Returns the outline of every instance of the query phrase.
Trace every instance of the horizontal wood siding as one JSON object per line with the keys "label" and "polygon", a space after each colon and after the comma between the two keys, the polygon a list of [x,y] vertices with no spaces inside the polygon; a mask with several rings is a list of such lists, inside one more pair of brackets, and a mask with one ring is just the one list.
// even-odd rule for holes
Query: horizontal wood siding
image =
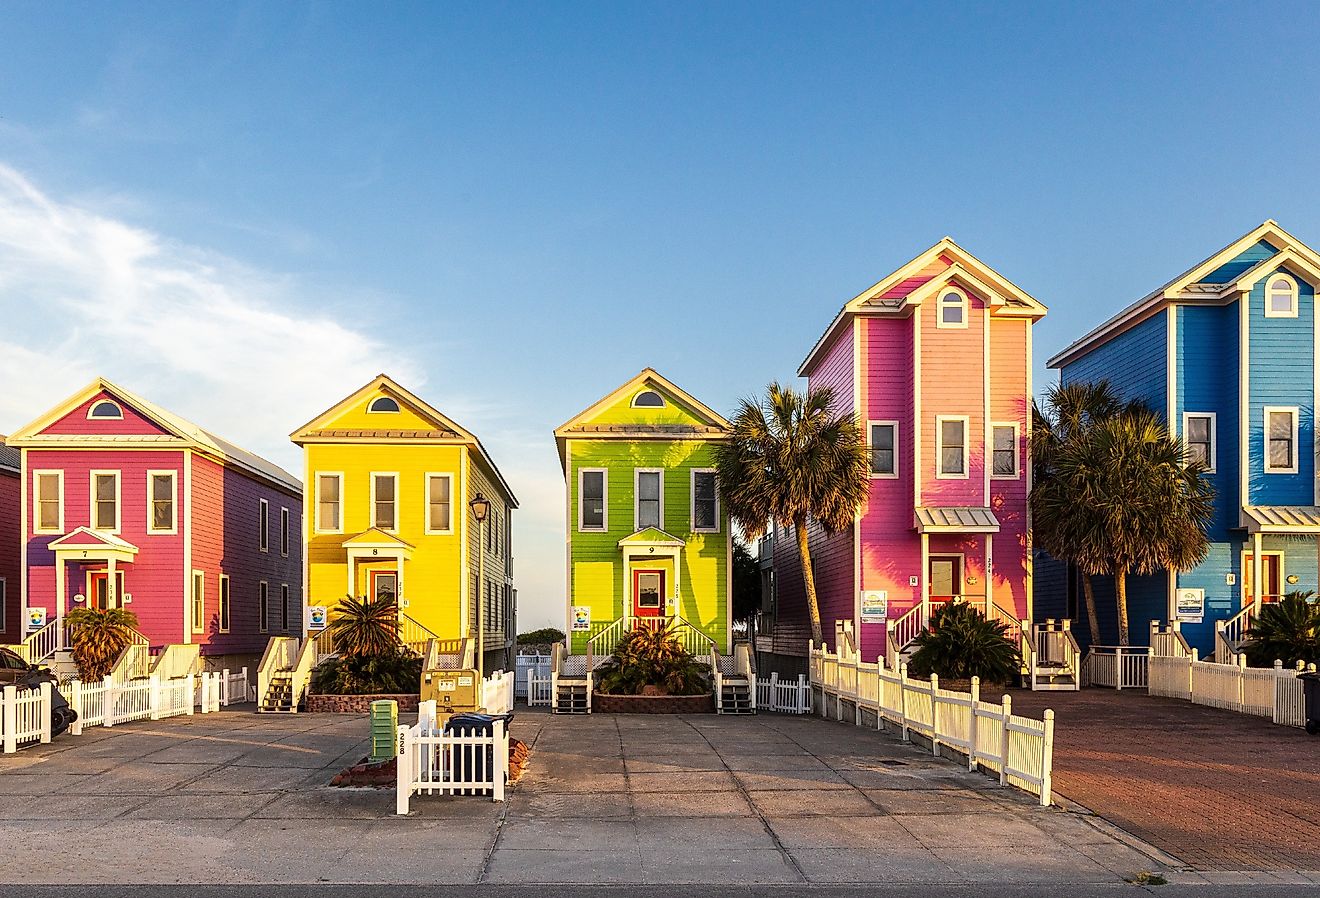
{"label": "horizontal wood siding", "polygon": [[21,475],[8,469],[0,469],[0,580],[4,580],[4,595],[0,610],[0,644],[19,642],[23,634],[24,624],[21,619],[22,597],[22,554],[23,538],[21,520]]}
{"label": "horizontal wood siding", "polygon": [[1119,395],[1127,399],[1140,399],[1163,418],[1167,412],[1167,327],[1165,310],[1161,311],[1063,367],[1060,376],[1061,384],[1091,383],[1107,380]]}
{"label": "horizontal wood siding", "polygon": [[[1315,463],[1314,368],[1315,364],[1314,293],[1312,286],[1299,280],[1298,314],[1296,318],[1268,318],[1264,316],[1266,277],[1256,285],[1249,297],[1250,376],[1249,385],[1249,505],[1315,505]],[[1299,463],[1297,474],[1266,474],[1264,470],[1265,450],[1263,410],[1265,406],[1299,407],[1297,458]]]}
{"label": "horizontal wood siding", "polygon": [[1014,610],[1021,619],[1030,618],[1031,612],[1027,588],[1027,478],[1029,405],[1028,380],[1031,363],[1028,340],[1029,318],[993,318],[990,327],[990,392],[991,424],[1017,424],[1017,477],[1013,479],[992,478],[990,505],[1000,524],[1000,532],[995,536],[993,549],[994,601],[1003,608]]}
{"label": "horizontal wood siding", "polygon": [[[154,435],[168,432],[129,406],[102,391],[94,397],[43,429],[42,433],[96,435]],[[88,420],[87,415],[91,407],[106,398],[115,401],[123,411],[123,419],[102,419]]]}
{"label": "horizontal wood siding", "polygon": [[[919,504],[930,506],[981,506],[985,504],[984,409],[984,328],[987,314],[983,301],[969,293],[968,328],[937,328],[938,296],[934,296],[920,306],[921,348],[921,404],[922,454],[919,475]],[[964,479],[938,478],[937,421],[938,416],[964,416],[968,417],[968,477]]]}
{"label": "horizontal wood siding", "polygon": [[[502,605],[507,576],[512,575],[511,522],[512,512],[509,501],[482,464],[469,451],[469,493],[465,499],[463,511],[467,516],[470,576],[468,586],[470,613],[475,612],[478,601],[484,601],[486,586],[477,584],[473,578],[478,574],[480,553],[484,553],[484,577],[499,598],[500,609],[486,603],[481,616],[485,632],[485,648],[488,653],[507,648],[509,640],[516,635],[516,621],[506,619]],[[487,551],[483,542],[481,526],[477,522],[470,506],[466,504],[479,492],[492,502],[487,521],[488,536],[497,530],[500,542]],[[477,617],[470,617],[474,634]],[[475,586],[477,590],[476,596],[472,594]]]}
{"label": "horizontal wood siding", "polygon": [[[25,449],[23,474],[30,484],[33,470],[64,471],[64,533],[82,526],[91,526],[90,471],[120,471],[120,537],[140,549],[133,562],[117,566],[125,572],[124,591],[133,597],[127,608],[137,616],[140,630],[155,646],[183,641],[182,603],[184,578],[183,477],[184,452],[177,450]],[[46,608],[49,620],[55,618],[57,594],[54,553],[46,547],[59,535],[32,533],[35,497],[29,487],[28,531],[25,535],[28,572],[28,606]],[[176,471],[177,496],[175,517],[180,523],[175,534],[147,533],[147,474],[149,470]],[[66,566],[66,611],[76,607],[74,595],[87,593],[87,572],[105,568],[104,561],[85,565],[71,563]]]}

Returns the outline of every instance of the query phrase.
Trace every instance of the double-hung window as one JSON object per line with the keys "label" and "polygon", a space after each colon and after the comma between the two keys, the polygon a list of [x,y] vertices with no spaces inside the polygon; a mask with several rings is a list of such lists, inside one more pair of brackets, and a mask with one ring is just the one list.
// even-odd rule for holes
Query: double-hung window
{"label": "double-hung window", "polygon": [[63,531],[63,471],[35,471],[33,475],[34,509],[34,530],[38,533],[58,533]]}
{"label": "double-hung window", "polygon": [[149,533],[176,533],[175,517],[176,501],[176,476],[174,471],[150,471],[148,475],[148,504],[147,528]]}
{"label": "double-hung window", "polygon": [[339,473],[323,473],[317,475],[316,484],[315,528],[318,533],[336,533],[342,531],[341,508],[341,499],[343,475]]}
{"label": "double-hung window", "polygon": [[290,617],[289,586],[286,584],[281,584],[281,629],[286,632],[290,629]]}
{"label": "double-hung window", "polygon": [[898,422],[871,421],[868,425],[869,442],[868,447],[870,476],[876,478],[897,478]]}
{"label": "double-hung window", "polygon": [[93,529],[114,532],[120,530],[120,476],[119,472],[92,471],[91,476],[91,519]]}
{"label": "double-hung window", "polygon": [[607,471],[603,469],[580,469],[579,474],[579,513],[578,530],[583,531],[605,531],[607,527]]}
{"label": "double-hung window", "polygon": [[259,499],[259,520],[258,524],[259,530],[259,550],[262,552],[267,552],[269,548],[269,505],[267,499]]}
{"label": "double-hung window", "polygon": [[448,533],[452,530],[451,507],[452,474],[433,473],[426,476],[426,494],[427,508],[426,533]]}
{"label": "double-hung window", "polygon": [[204,572],[195,570],[192,572],[191,619],[192,632],[196,634],[204,633],[205,624],[205,589]]}
{"label": "double-hung window", "polygon": [[964,416],[938,416],[936,420],[936,438],[937,478],[959,479],[968,477],[968,429],[969,419]]}
{"label": "double-hung window", "polygon": [[692,471],[691,497],[692,511],[691,527],[694,532],[705,532],[714,533],[719,531],[719,501],[715,471],[708,469],[697,469]]}
{"label": "double-hung window", "polygon": [[281,531],[280,538],[281,553],[283,557],[288,557],[290,550],[290,509],[281,507],[280,522]]}
{"label": "double-hung window", "polygon": [[397,503],[397,473],[373,473],[372,478],[372,526],[387,531],[398,530]]}
{"label": "double-hung window", "polygon": [[269,606],[268,585],[267,581],[260,581],[258,585],[258,614],[259,632],[266,633],[269,629]]}
{"label": "double-hung window", "polygon": [[992,426],[992,477],[1016,480],[1019,474],[1018,429],[1016,424],[999,424]]}
{"label": "double-hung window", "polygon": [[217,609],[218,629],[220,633],[228,633],[230,629],[230,579],[228,575],[220,574],[218,582]]}
{"label": "double-hung window", "polygon": [[663,529],[663,510],[662,506],[663,480],[663,472],[659,470],[639,469],[635,472],[635,530],[651,527]]}
{"label": "double-hung window", "polygon": [[937,327],[942,328],[968,328],[968,301],[966,295],[957,289],[950,288],[940,294],[937,312],[938,316]]}
{"label": "double-hung window", "polygon": [[1210,473],[1214,472],[1216,465],[1215,427],[1216,417],[1214,413],[1185,412],[1183,418],[1183,435],[1188,461],[1201,463]]}
{"label": "double-hung window", "polygon": [[1298,420],[1299,410],[1295,408],[1264,407],[1265,440],[1265,462],[1264,469],[1266,473],[1297,473],[1298,469],[1297,444],[1298,440]]}

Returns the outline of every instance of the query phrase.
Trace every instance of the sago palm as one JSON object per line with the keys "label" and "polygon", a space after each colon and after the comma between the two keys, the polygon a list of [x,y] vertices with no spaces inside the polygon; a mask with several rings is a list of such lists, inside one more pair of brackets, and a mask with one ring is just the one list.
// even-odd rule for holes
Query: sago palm
{"label": "sago palm", "polygon": [[117,659],[134,640],[138,619],[133,612],[120,608],[103,609],[80,608],[70,611],[65,618],[66,631],[74,661],[83,680],[100,680],[109,674]]}
{"label": "sago palm", "polygon": [[1279,602],[1265,604],[1247,632],[1247,640],[1243,647],[1250,665],[1269,668],[1277,659],[1290,668],[1297,662],[1312,663],[1320,660],[1320,605],[1316,604],[1314,592],[1290,592]]}
{"label": "sago palm", "polygon": [[914,676],[928,676],[933,673],[948,679],[968,679],[978,676],[986,686],[1007,684],[1021,669],[1020,649],[1007,637],[1007,627],[1003,622],[989,620],[972,604],[961,602],[947,602],[935,613],[930,629],[918,635],[908,669]]}
{"label": "sago palm", "polygon": [[810,389],[804,394],[774,382],[762,400],[743,399],[733,419],[730,437],[716,446],[715,455],[722,500],[749,539],[759,538],[771,520],[795,530],[814,642],[823,642],[819,604],[811,563],[808,526],[813,521],[828,535],[850,528],[869,488],[867,449],[851,414],[834,409],[834,392],[829,389]]}
{"label": "sago palm", "polygon": [[356,598],[350,596],[340,600],[333,610],[329,628],[335,649],[346,658],[366,656],[384,656],[397,654],[401,645],[397,602],[393,596],[383,595],[377,598],[366,597]]}
{"label": "sago palm", "polygon": [[1047,518],[1066,519],[1062,532],[1072,558],[1086,574],[1112,574],[1115,584],[1119,645],[1129,644],[1127,576],[1171,569],[1186,572],[1201,562],[1209,551],[1205,532],[1213,514],[1213,490],[1202,463],[1189,460],[1182,441],[1169,435],[1159,417],[1147,410],[1126,410],[1119,415],[1093,423],[1083,438],[1065,442],[1054,456],[1051,476],[1054,486],[1040,498]]}

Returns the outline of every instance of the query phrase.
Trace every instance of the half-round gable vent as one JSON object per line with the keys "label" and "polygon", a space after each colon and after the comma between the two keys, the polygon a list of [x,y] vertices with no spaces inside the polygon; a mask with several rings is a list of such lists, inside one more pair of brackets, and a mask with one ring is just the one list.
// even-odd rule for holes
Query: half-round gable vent
{"label": "half-round gable vent", "polygon": [[396,413],[400,411],[400,407],[397,401],[390,397],[384,396],[378,396],[369,404],[368,411],[375,413]]}
{"label": "half-round gable vent", "polygon": [[89,410],[87,416],[88,420],[97,419],[122,419],[123,415],[122,408],[115,402],[107,399],[103,399],[93,404]]}
{"label": "half-round gable vent", "polygon": [[662,396],[654,390],[643,390],[634,396],[631,405],[635,408],[661,408],[665,406],[665,402]]}

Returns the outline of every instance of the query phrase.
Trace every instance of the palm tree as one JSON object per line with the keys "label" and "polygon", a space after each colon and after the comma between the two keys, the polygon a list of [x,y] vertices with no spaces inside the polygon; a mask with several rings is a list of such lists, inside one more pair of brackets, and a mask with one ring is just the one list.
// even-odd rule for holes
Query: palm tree
{"label": "palm tree", "polygon": [[1299,661],[1310,663],[1320,660],[1320,609],[1313,592],[1293,591],[1278,602],[1265,604],[1247,632],[1247,640],[1243,648],[1252,666],[1269,667],[1278,659],[1289,666]]}
{"label": "palm tree", "polygon": [[328,627],[336,650],[344,657],[380,656],[397,654],[401,644],[399,633],[398,607],[394,596],[383,594],[377,598],[366,597],[356,598],[349,596],[341,599],[335,607]]}
{"label": "palm tree", "polygon": [[134,640],[138,619],[133,612],[120,608],[103,609],[79,608],[69,612],[65,619],[66,632],[70,642],[73,659],[83,680],[93,681],[101,679],[108,675],[121,654]]}
{"label": "palm tree", "polygon": [[811,562],[808,534],[808,522],[815,522],[829,535],[851,526],[869,488],[867,451],[852,415],[834,410],[834,392],[827,388],[809,389],[804,395],[774,381],[763,400],[743,399],[733,419],[730,437],[716,446],[715,455],[722,500],[749,540],[758,538],[771,520],[795,529],[814,642],[823,642],[819,605]]}
{"label": "palm tree", "polygon": [[[1213,513],[1213,489],[1205,475],[1205,464],[1189,459],[1183,441],[1170,436],[1158,416],[1146,409],[1127,408],[1115,415],[1091,423],[1081,439],[1070,439],[1059,446],[1052,459],[1051,486],[1039,500],[1047,520],[1064,521],[1060,534],[1071,556],[1087,574],[1111,573],[1115,582],[1119,645],[1129,644],[1127,576],[1171,569],[1186,571],[1200,563],[1209,551],[1205,532]],[[1072,506],[1071,512],[1059,505]]]}
{"label": "palm tree", "polygon": [[1091,509],[1075,504],[1066,493],[1066,485],[1053,476],[1057,457],[1065,445],[1085,439],[1091,425],[1121,413],[1126,406],[1107,381],[1052,386],[1047,392],[1043,408],[1033,400],[1033,422],[1031,434],[1032,476],[1033,486],[1030,498],[1033,538],[1048,554],[1062,561],[1076,563],[1081,571],[1083,592],[1092,644],[1099,644],[1101,639],[1091,576],[1076,554],[1081,544],[1076,532],[1089,529],[1085,518]]}

